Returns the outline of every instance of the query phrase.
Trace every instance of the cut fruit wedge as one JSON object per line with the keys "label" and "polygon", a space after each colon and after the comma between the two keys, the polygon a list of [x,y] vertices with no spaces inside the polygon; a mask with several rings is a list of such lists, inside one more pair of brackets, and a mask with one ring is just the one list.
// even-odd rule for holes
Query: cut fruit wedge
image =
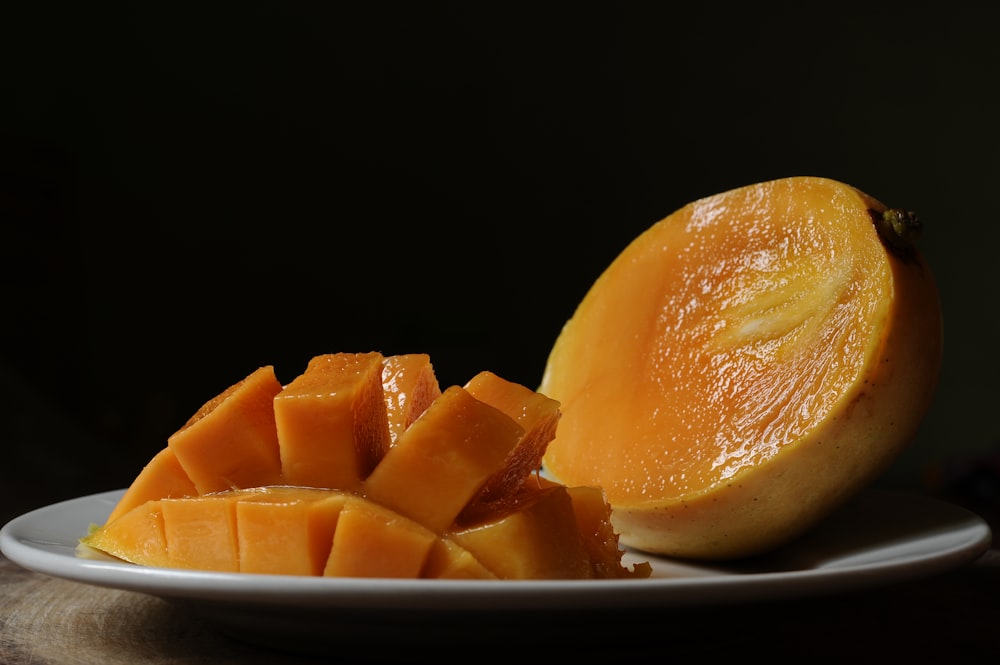
{"label": "cut fruit wedge", "polygon": [[[305,372],[281,389],[270,367],[262,368],[205,405],[193,427],[181,432],[142,469],[104,525],[93,528],[81,544],[136,564],[214,571],[312,576],[470,579],[638,577],[650,575],[648,567],[626,568],[600,490],[586,495],[604,505],[605,515],[593,506],[580,513],[576,498],[582,494],[535,477],[540,458],[559,421],[558,402],[485,371],[466,384],[440,391],[427,355],[389,356],[374,352],[313,357]],[[278,482],[242,487],[236,484],[258,478],[273,479],[279,467]],[[260,464],[262,450],[273,451],[281,463]],[[254,473],[244,473],[237,458],[245,450]],[[243,445],[230,435],[248,433]],[[210,433],[222,433],[217,450]],[[499,548],[482,561],[486,546]]]}
{"label": "cut fruit wedge", "polygon": [[362,492],[369,498],[417,521],[439,534],[449,527],[487,479],[500,469],[524,435],[523,428],[501,411],[474,398],[463,387],[453,386],[444,391],[438,399],[403,433],[363,485]]}
{"label": "cut fruit wedge", "polygon": [[942,354],[942,315],[931,271],[911,241],[916,217],[888,207],[854,188],[827,178],[795,177],[744,187],[690,203],[651,227],[631,242],[597,279],[555,341],[538,391],[561,402],[560,426],[543,459],[547,473],[564,484],[602,487],[624,544],[652,552],[692,558],[727,559],[762,553],[796,537],[882,473],[913,438],[933,396]]}
{"label": "cut fruit wedge", "polygon": [[428,354],[400,354],[385,357],[383,365],[382,382],[386,406],[391,441],[395,442],[404,430],[408,428],[442,392]]}
{"label": "cut fruit wedge", "polygon": [[273,398],[282,390],[271,365],[258,369],[207,403],[179,430],[169,438],[167,444],[173,452],[182,468],[201,494],[233,488],[281,483],[281,469],[273,405]]}
{"label": "cut fruit wedge", "polygon": [[280,453],[282,482],[293,485],[347,489],[357,487],[381,459],[389,447],[390,441],[386,408],[382,385],[383,355],[376,352],[354,354],[350,353],[327,354],[311,358],[305,371],[281,390],[274,398],[272,407],[275,419]]}

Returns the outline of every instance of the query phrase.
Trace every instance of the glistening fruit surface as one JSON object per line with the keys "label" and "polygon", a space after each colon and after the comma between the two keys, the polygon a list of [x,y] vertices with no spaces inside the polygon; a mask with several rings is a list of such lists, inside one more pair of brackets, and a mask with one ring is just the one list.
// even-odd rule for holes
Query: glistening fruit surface
{"label": "glistening fruit surface", "polygon": [[646,577],[652,573],[648,562],[625,567],[602,492],[593,488],[567,488],[537,477],[538,463],[559,419],[558,402],[484,370],[466,384],[441,390],[427,354],[386,356],[374,351],[313,356],[304,372],[283,387],[271,366],[261,367],[205,404],[140,471],[103,526],[95,526],[81,540],[83,556],[95,550],[134,564],[214,571],[317,576],[524,579]]}
{"label": "glistening fruit surface", "polygon": [[605,489],[624,543],[659,553],[706,558],[730,558],[764,551],[790,539],[829,512],[885,468],[913,436],[932,398],[941,359],[941,313],[931,273],[909,238],[887,229],[888,244],[878,230],[887,207],[852,187],[824,178],[796,177],[756,184],[693,202],[654,225],[629,244],[596,281],[554,343],[539,390],[562,403],[561,424],[543,459],[547,471],[562,483],[597,485]]}

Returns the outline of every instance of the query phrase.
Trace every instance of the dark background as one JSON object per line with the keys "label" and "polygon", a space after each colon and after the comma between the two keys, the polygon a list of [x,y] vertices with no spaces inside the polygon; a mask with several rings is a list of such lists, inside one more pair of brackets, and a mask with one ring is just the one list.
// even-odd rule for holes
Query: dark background
{"label": "dark background", "polygon": [[50,501],[127,485],[141,466],[201,404],[263,363],[288,381],[316,354],[339,351],[428,352],[443,384],[463,383],[482,368],[534,387],[559,329],[597,275],[639,231],[691,200],[753,182],[790,175],[823,175],[853,184],[891,205],[917,210],[927,227],[920,244],[938,278],[946,317],[946,359],[938,395],[918,439],[880,483],[922,490],[940,483],[962,459],[992,455],[998,438],[997,185],[999,173],[997,5],[961,1],[944,3],[720,3],[686,4],[330,3],[249,2],[233,6],[133,3],[129,5],[8,3],[0,16],[0,204],[3,324],[0,328],[0,518]]}

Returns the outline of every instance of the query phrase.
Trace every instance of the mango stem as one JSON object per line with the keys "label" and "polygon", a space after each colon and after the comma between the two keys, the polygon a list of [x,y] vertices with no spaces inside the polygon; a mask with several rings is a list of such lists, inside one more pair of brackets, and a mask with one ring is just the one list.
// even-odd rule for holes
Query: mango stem
{"label": "mango stem", "polygon": [[922,223],[914,212],[896,208],[890,208],[880,212],[874,209],[869,210],[878,233],[884,244],[892,251],[898,255],[905,257],[911,255],[915,250],[916,241],[923,229]]}

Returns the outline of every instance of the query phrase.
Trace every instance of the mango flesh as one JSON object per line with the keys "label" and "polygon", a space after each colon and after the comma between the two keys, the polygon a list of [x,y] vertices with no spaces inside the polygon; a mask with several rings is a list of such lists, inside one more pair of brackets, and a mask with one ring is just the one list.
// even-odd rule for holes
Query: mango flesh
{"label": "mango flesh", "polygon": [[453,386],[445,390],[413,425],[403,433],[382,461],[365,481],[362,490],[365,495],[437,531],[441,531],[451,524],[480,487],[505,461],[525,433],[522,427],[500,411],[474,398],[463,387]]}
{"label": "mango flesh", "polygon": [[435,541],[430,550],[420,577],[442,579],[497,579],[496,575],[485,566],[469,552],[448,538],[444,537]]}
{"label": "mango flesh", "polygon": [[[145,466],[106,521],[81,540],[84,545],[136,564],[228,572],[322,576],[474,579],[648,577],[649,567],[624,568],[607,510],[602,527],[578,512],[574,499],[579,493],[535,477],[538,462],[558,419],[558,402],[487,372],[477,376],[467,385],[440,390],[426,355],[414,354],[396,358],[374,353],[317,355],[302,374],[283,388],[277,385],[271,367],[258,370],[208,403],[171,444]],[[210,434],[239,432],[252,425],[245,449],[237,438],[225,436],[218,451]],[[246,449],[254,468],[246,474],[228,454]],[[278,479],[265,485],[250,485],[255,478]],[[230,486],[203,493],[198,487],[221,487],[225,480]],[[210,469],[223,469],[224,478],[212,478]],[[187,476],[187,468],[198,472],[199,484]],[[475,545],[476,553],[463,545],[463,540]],[[599,489],[588,496],[604,499]]]}
{"label": "mango flesh", "polygon": [[190,496],[198,493],[196,486],[184,470],[172,449],[167,446],[154,456],[140,472],[108,517],[108,521],[112,521],[132,509],[150,500],[164,498]]}
{"label": "mango flesh", "polygon": [[428,354],[413,353],[385,356],[383,363],[382,382],[391,442],[395,442],[404,430],[408,428],[442,392]]}
{"label": "mango flesh", "polygon": [[281,483],[281,467],[272,399],[282,390],[271,365],[258,369],[207,403],[181,428],[169,438],[167,444],[200,494],[236,487],[247,487]]}
{"label": "mango flesh", "polygon": [[161,501],[153,499],[130,508],[100,528],[93,530],[81,540],[82,544],[117,558],[141,565],[161,567],[171,567],[172,563],[169,559],[161,505]]}
{"label": "mango flesh", "polygon": [[483,519],[491,514],[496,515],[504,512],[509,508],[507,504],[528,477],[539,469],[546,447],[555,434],[560,415],[558,402],[524,386],[504,379],[489,371],[483,371],[474,376],[464,387],[475,398],[498,409],[520,425],[525,431],[515,449],[511,450],[502,468],[487,479],[463,509],[457,519],[462,522],[468,523]]}
{"label": "mango flesh", "polygon": [[[590,538],[596,523],[579,517],[575,490],[555,484],[546,484],[522,492],[516,509],[471,528],[456,526],[439,534],[397,512],[350,491],[278,486],[226,491],[208,495],[149,501],[80,539],[83,544],[129,562],[145,565],[220,572],[349,577],[478,579],[576,579],[648,576],[647,567],[631,571],[621,567],[617,542]],[[610,522],[605,518],[596,529],[611,534]],[[602,497],[598,489],[586,488],[592,497]]]}
{"label": "mango flesh", "polygon": [[351,496],[346,501],[333,536],[331,550],[324,571],[327,576],[419,578],[431,549],[438,536],[433,531],[414,521],[400,517],[398,513],[366,499]]}
{"label": "mango flesh", "polygon": [[[214,494],[147,502],[81,539],[84,544],[133,563],[197,570],[270,574],[417,577],[436,534],[352,493],[344,491],[290,486],[270,486],[258,488],[231,490]],[[419,534],[415,548],[408,542],[410,534]]]}
{"label": "mango flesh", "polygon": [[271,574],[321,575],[326,566],[335,529],[347,498],[346,494],[301,487],[269,487],[252,490],[235,490],[240,499],[235,503],[239,565],[239,572]]}
{"label": "mango flesh", "polygon": [[194,568],[222,572],[238,572],[240,567],[235,505],[235,497],[230,494],[203,495],[197,502],[186,499],[166,499],[159,501],[163,517],[167,557],[171,568]]}
{"label": "mango flesh", "polygon": [[[518,579],[587,578],[592,576],[590,560],[575,519],[566,517],[573,515],[572,499],[563,486],[555,486],[537,492],[515,511],[498,519],[455,532],[451,537],[459,545],[465,548],[501,579]],[[510,547],[508,543],[519,543],[517,547]]]}
{"label": "mango flesh", "polygon": [[930,269],[912,244],[886,241],[877,224],[887,207],[851,186],[824,178],[798,177],[751,185],[693,202],[652,226],[628,245],[595,282],[561,332],[550,353],[539,391],[561,402],[562,418],[542,462],[550,475],[564,484],[602,487],[624,544],[651,552],[688,558],[729,559],[765,552],[787,542],[817,522],[884,470],[911,440],[932,398],[942,355],[941,310]]}
{"label": "mango flesh", "polygon": [[282,389],[273,399],[273,406],[281,464],[282,482],[295,485],[318,487],[354,488],[371,471],[389,448],[390,439],[382,382],[383,357],[379,352],[356,354],[325,354],[311,359],[305,371]]}

